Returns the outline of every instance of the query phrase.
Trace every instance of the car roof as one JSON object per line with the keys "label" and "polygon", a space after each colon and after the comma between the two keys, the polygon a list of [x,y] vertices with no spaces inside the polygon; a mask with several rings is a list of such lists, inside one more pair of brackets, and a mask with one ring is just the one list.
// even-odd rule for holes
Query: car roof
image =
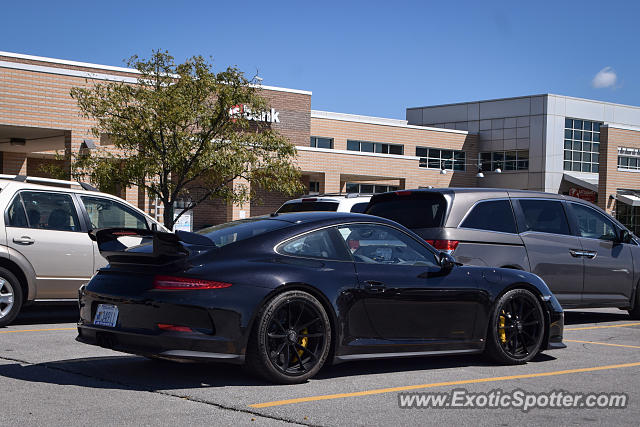
{"label": "car roof", "polygon": [[353,222],[362,221],[371,222],[371,221],[390,224],[398,226],[396,222],[381,217],[357,213],[326,211],[310,211],[306,212],[298,212],[275,214],[267,215],[257,218],[277,220],[289,222],[293,224],[315,224],[326,223],[328,224],[344,222]]}
{"label": "car roof", "polygon": [[299,203],[313,199],[316,201],[329,202],[340,202],[346,200],[360,201],[361,200],[369,200],[373,194],[366,194],[352,193],[350,194],[345,194],[339,195],[335,194],[330,194],[308,195],[286,201],[283,204]]}

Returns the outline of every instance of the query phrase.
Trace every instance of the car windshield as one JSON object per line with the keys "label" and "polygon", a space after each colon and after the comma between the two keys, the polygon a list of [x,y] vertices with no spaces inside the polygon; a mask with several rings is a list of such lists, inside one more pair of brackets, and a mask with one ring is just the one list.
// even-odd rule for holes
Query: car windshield
{"label": "car windshield", "polygon": [[335,202],[311,201],[304,201],[300,202],[287,203],[285,204],[276,212],[279,213],[303,212],[314,211],[337,211],[339,203]]}
{"label": "car windshield", "polygon": [[221,247],[232,243],[247,239],[275,230],[287,227],[293,224],[288,222],[274,219],[260,218],[252,218],[248,219],[239,220],[201,229],[197,233],[205,236],[214,242],[217,247]]}
{"label": "car windshield", "polygon": [[443,225],[447,202],[442,194],[438,193],[428,193],[414,192],[406,195],[398,195],[394,193],[388,193],[374,198],[365,213],[386,218],[397,222],[411,229],[440,227]]}

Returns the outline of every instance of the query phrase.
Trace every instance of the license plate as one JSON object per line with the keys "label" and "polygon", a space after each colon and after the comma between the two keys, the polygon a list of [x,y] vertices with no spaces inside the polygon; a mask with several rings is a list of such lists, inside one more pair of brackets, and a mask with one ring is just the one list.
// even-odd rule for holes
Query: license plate
{"label": "license plate", "polygon": [[97,308],[96,314],[93,321],[94,325],[104,326],[111,327],[115,327],[117,322],[118,314],[118,307],[114,305],[104,304],[99,304]]}

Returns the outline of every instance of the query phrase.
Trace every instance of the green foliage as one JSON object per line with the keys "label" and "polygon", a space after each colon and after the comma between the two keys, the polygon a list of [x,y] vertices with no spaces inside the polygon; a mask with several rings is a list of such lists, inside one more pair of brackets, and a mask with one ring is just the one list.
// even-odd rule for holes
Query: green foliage
{"label": "green foliage", "polygon": [[92,130],[96,137],[107,135],[113,145],[73,156],[72,175],[76,178],[87,178],[101,188],[118,185],[123,188],[135,185],[144,187],[149,195],[158,197],[165,206],[164,222],[170,229],[173,225],[173,202],[180,200],[190,200],[187,210],[210,198],[221,198],[228,202],[238,203],[247,201],[251,195],[246,185],[230,185],[235,179],[243,178],[253,190],[259,187],[292,195],[302,190],[299,171],[293,164],[296,148],[266,122],[250,121],[244,116],[230,114],[230,108],[240,105],[248,107],[253,111],[268,111],[268,104],[254,84],[236,68],[230,67],[218,73],[212,72],[212,65],[198,55],[181,64],[176,64],[173,57],[166,52],[154,51],[150,59],[131,58],[128,65],[139,70],[138,84],[119,82],[100,83],[71,89],[71,96],[76,99],[84,116],[95,120],[96,125]]}

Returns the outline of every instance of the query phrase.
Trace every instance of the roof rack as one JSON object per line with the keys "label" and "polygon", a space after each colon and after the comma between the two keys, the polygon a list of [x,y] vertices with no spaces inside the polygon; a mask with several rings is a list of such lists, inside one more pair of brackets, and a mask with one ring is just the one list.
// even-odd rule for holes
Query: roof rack
{"label": "roof rack", "polygon": [[4,179],[11,180],[19,182],[27,182],[40,183],[54,185],[71,185],[80,186],[83,190],[88,191],[99,191],[98,189],[87,183],[76,181],[71,181],[48,178],[28,176],[24,175],[14,175],[0,174],[0,179]]}
{"label": "roof rack", "polygon": [[348,198],[353,198],[363,196],[370,196],[374,194],[372,193],[318,193],[316,194],[310,194],[299,196],[299,198],[325,197],[330,196],[328,197],[335,196],[342,196]]}

